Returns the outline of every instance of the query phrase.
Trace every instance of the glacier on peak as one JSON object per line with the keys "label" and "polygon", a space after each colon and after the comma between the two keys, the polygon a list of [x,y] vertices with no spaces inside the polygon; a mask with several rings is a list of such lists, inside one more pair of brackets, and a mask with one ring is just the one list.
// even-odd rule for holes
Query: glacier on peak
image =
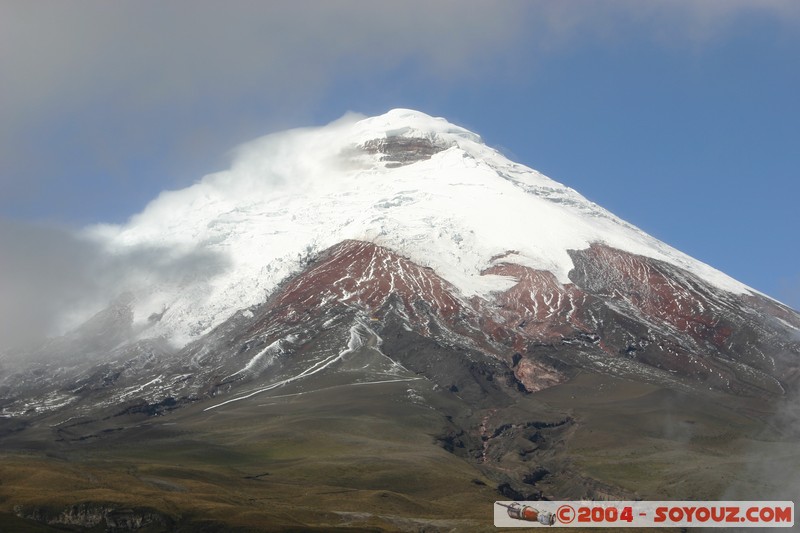
{"label": "glacier on peak", "polygon": [[[488,298],[515,283],[508,277],[482,274],[497,257],[513,250],[514,263],[551,272],[561,284],[570,283],[569,273],[574,266],[568,251],[585,249],[595,242],[672,263],[723,289],[738,293],[753,291],[741,283],[647,235],[567,187],[527,167],[511,161],[482,142],[479,136],[444,119],[407,109],[396,109],[372,118],[349,114],[326,126],[296,129],[268,135],[239,147],[229,170],[208,175],[186,189],[164,192],[125,224],[88,227],[84,233],[111,254],[142,246],[167,250],[176,255],[201,251],[223,257],[228,268],[210,278],[194,277],[173,285],[152,285],[145,276],[122,281],[119,286],[136,293],[135,320],[143,321],[155,311],[168,310],[146,335],[166,335],[181,345],[209,330],[239,310],[259,303],[287,276],[300,270],[313,255],[346,239],[372,241],[437,272],[467,296],[478,295]],[[393,148],[385,147],[398,139],[405,139]]]}
{"label": "glacier on peak", "polygon": [[383,136],[388,137],[432,137],[439,136],[451,141],[460,140],[478,144],[484,144],[480,136],[462,127],[449,123],[446,119],[439,117],[432,117],[424,113],[408,109],[398,108],[393,109],[382,115],[366,118],[357,122],[352,129],[354,140],[362,142]]}

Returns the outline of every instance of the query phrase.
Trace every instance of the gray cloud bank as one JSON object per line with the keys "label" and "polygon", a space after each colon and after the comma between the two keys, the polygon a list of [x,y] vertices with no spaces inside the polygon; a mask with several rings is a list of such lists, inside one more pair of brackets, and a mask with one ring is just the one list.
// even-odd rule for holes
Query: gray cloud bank
{"label": "gray cloud bank", "polygon": [[81,0],[71,1],[3,1],[0,9],[0,212],[22,202],[35,203],[46,197],[55,211],[59,201],[79,203],[82,198],[72,185],[94,174],[96,202],[119,192],[132,195],[146,180],[175,187],[166,176],[142,176],[146,161],[160,158],[182,186],[192,173],[214,169],[194,167],[189,161],[203,159],[259,134],[308,122],[313,109],[339,80],[354,78],[365,80],[403,67],[432,84],[453,90],[472,80],[500,79],[508,81],[534,68],[537,59],[568,43],[580,40],[613,42],[641,29],[668,47],[700,42],[717,37],[736,18],[760,14],[795,29],[800,18],[800,4],[792,0],[707,0],[703,2],[676,0],[586,2],[449,0],[389,2],[300,0],[289,2],[182,0],[159,2]]}
{"label": "gray cloud bank", "polygon": [[173,251],[154,247],[133,247],[120,254],[109,254],[96,244],[73,233],[59,228],[16,222],[0,219],[0,320],[0,352],[15,349],[67,331],[101,309],[122,293],[138,293],[152,286],[162,284],[178,286],[185,284],[209,281],[228,267],[227,261],[214,253],[198,249],[176,255]]}
{"label": "gray cloud bank", "polygon": [[[522,34],[522,5],[466,1],[377,3],[371,2],[213,2],[200,0],[168,2],[4,2],[0,8],[0,193],[0,203],[46,196],[53,185],[70,195],[70,187],[57,181],[87,179],[94,172],[122,182],[108,186],[134,190],[137,180],[158,180],[172,186],[165,176],[142,176],[135,170],[146,161],[161,158],[173,162],[204,158],[206,151],[221,152],[268,129],[276,130],[308,121],[310,109],[338,79],[397,68],[407,61],[417,62],[426,76],[442,79],[469,76],[476,64],[486,64]],[[82,172],[80,179],[63,171],[67,166]],[[188,167],[188,172],[207,172],[215,169]],[[95,191],[102,195],[106,185],[99,184]]]}
{"label": "gray cloud bank", "polygon": [[94,284],[88,267],[97,260],[97,250],[62,230],[0,220],[0,293],[2,297],[0,304],[0,347],[5,348],[41,337],[53,327],[58,315],[66,311],[71,303],[80,302]]}

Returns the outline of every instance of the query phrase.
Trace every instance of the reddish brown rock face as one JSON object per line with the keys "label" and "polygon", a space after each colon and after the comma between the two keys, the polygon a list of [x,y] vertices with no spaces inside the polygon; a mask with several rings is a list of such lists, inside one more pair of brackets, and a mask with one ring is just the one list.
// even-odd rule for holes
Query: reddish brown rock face
{"label": "reddish brown rock face", "polygon": [[508,262],[495,263],[482,273],[515,278],[514,286],[489,298],[463,298],[456,287],[429,269],[373,243],[347,240],[322,253],[312,266],[289,282],[272,300],[268,320],[273,328],[276,323],[297,324],[322,314],[330,305],[346,305],[381,321],[390,311],[400,315],[406,324],[420,335],[466,346],[504,362],[527,391],[536,391],[564,381],[569,376],[549,359],[539,357],[537,346],[549,346],[557,352],[580,349],[614,358],[621,357],[721,389],[749,393],[781,391],[780,378],[800,375],[795,359],[775,360],[769,350],[792,349],[781,330],[764,326],[768,316],[777,316],[787,323],[798,321],[797,314],[766,299],[737,296],[714,288],[674,266],[597,244],[583,251],[571,251],[576,268],[570,273],[574,283],[562,284],[550,273]]}
{"label": "reddish brown rock face", "polygon": [[[497,304],[478,298],[467,300],[461,297],[457,288],[436,274],[432,269],[420,266],[389,250],[371,243],[349,240],[341,243],[324,252],[312,266],[289,282],[270,303],[271,311],[262,323],[254,329],[273,327],[276,321],[295,324],[320,314],[329,305],[343,304],[357,308],[376,319],[383,319],[390,309],[403,317],[409,327],[426,337],[432,337],[435,329],[439,335],[481,351],[510,365],[514,353],[525,352],[528,338],[539,338],[538,330],[545,327],[517,330],[515,321],[511,319],[513,312],[495,313]],[[528,391],[536,391],[565,380],[567,376],[545,363],[530,360],[516,367],[515,375]],[[554,316],[551,322],[554,329],[559,330],[558,317]],[[513,292],[506,298],[510,301],[515,297]],[[543,290],[540,298],[546,298]]]}
{"label": "reddish brown rock face", "polygon": [[570,252],[576,266],[569,276],[577,285],[636,326],[626,326],[630,331],[644,327],[646,350],[605,339],[606,344],[621,352],[641,352],[641,361],[705,382],[710,386],[731,391],[758,394],[760,390],[781,394],[786,385],[796,385],[800,360],[800,344],[792,339],[791,329],[800,327],[800,315],[764,297],[732,294],[716,288],[675,266],[594,243],[588,250]]}
{"label": "reddish brown rock face", "polygon": [[359,306],[369,312],[377,312],[392,294],[398,296],[403,304],[403,312],[416,324],[424,324],[424,319],[414,307],[414,301],[423,300],[442,317],[450,318],[462,311],[466,304],[456,297],[457,289],[435,274],[431,269],[418,266],[409,260],[375,244],[359,241],[347,240],[326,251],[318,262],[292,281],[280,294],[274,305],[298,312],[314,309],[332,301]]}
{"label": "reddish brown rock face", "polygon": [[384,162],[388,168],[403,166],[419,161],[430,159],[433,155],[446,149],[448,145],[434,143],[430,139],[422,138],[391,137],[367,141],[362,147],[367,153],[380,154],[380,160]]}
{"label": "reddish brown rock face", "polygon": [[513,277],[518,281],[513,287],[497,296],[496,302],[500,307],[499,315],[504,318],[507,325],[513,325],[525,335],[535,339],[550,340],[570,335],[577,331],[588,331],[589,327],[581,319],[588,295],[571,284],[565,285],[560,284],[552,273],[533,269],[512,263],[502,263],[485,270],[483,274],[489,274]]}
{"label": "reddish brown rock face", "polygon": [[591,283],[598,295],[625,303],[651,319],[669,324],[679,331],[687,334],[696,340],[709,341],[718,346],[723,346],[732,333],[732,329],[724,323],[724,318],[714,311],[715,306],[701,290],[698,284],[694,284],[687,278],[676,277],[674,272],[668,273],[662,269],[660,264],[649,258],[627,253],[605,246],[595,244],[581,254],[585,259],[584,268],[604,275],[595,277]]}
{"label": "reddish brown rock face", "polygon": [[548,366],[531,359],[524,359],[519,362],[514,372],[515,376],[524,386],[527,391],[534,392],[548,388],[564,381],[564,375]]}

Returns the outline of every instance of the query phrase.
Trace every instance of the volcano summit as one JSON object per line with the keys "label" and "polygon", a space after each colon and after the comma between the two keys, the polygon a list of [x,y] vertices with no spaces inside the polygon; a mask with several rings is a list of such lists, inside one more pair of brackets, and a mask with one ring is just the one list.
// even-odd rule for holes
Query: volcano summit
{"label": "volcano summit", "polygon": [[[240,148],[231,169],[207,176],[189,188],[164,193],[125,224],[88,227],[82,235],[111,258],[148,252],[153,267],[129,271],[116,280],[108,307],[72,316],[69,332],[33,348],[2,355],[0,439],[5,456],[0,471],[0,522],[89,527],[120,522],[158,530],[331,528],[442,531],[491,528],[489,506],[497,498],[714,499],[746,483],[759,483],[764,497],[788,499],[780,482],[760,480],[745,450],[761,445],[797,463],[797,434],[770,424],[782,404],[797,392],[800,375],[800,314],[636,229],[569,188],[502,156],[470,131],[416,111],[397,109],[375,118],[346,117],[327,126],[272,134]],[[170,265],[179,275],[161,276],[158,265]]]}

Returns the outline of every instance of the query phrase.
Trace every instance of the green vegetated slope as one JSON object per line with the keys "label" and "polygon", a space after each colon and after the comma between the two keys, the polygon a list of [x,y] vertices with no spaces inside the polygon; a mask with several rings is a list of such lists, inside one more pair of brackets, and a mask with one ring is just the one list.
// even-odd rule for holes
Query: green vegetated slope
{"label": "green vegetated slope", "polygon": [[[470,412],[454,394],[418,380],[362,384],[344,383],[338,375],[316,377],[313,388],[292,384],[207,410],[223,400],[201,402],[157,416],[136,415],[104,416],[66,421],[43,418],[21,429],[5,419],[0,468],[0,531],[108,530],[136,526],[141,531],[304,531],[310,530],[407,531],[492,531],[492,501],[509,498],[498,490],[504,471],[528,480],[516,488],[522,498],[540,494],[551,499],[590,497],[614,499],[717,499],[734,487],[748,485],[776,491],[751,465],[751,450],[763,449],[797,461],[795,438],[769,428],[769,406],[758,401],[739,398],[687,395],[649,385],[583,372],[565,384],[522,397],[516,404]],[[458,438],[446,439],[458,420],[475,421]]]}
{"label": "green vegetated slope", "polygon": [[54,519],[66,506],[83,503],[154,511],[175,525],[204,523],[275,530],[307,526],[394,529],[445,521],[441,526],[473,529],[486,524],[497,491],[478,469],[436,445],[435,435],[441,431],[440,417],[431,408],[408,401],[405,382],[354,386],[336,386],[306,394],[274,398],[260,396],[206,412],[196,405],[163,417],[94,421],[71,428],[70,442],[54,442],[51,430],[31,428],[8,439],[0,469],[0,509],[6,513],[47,508]]}

